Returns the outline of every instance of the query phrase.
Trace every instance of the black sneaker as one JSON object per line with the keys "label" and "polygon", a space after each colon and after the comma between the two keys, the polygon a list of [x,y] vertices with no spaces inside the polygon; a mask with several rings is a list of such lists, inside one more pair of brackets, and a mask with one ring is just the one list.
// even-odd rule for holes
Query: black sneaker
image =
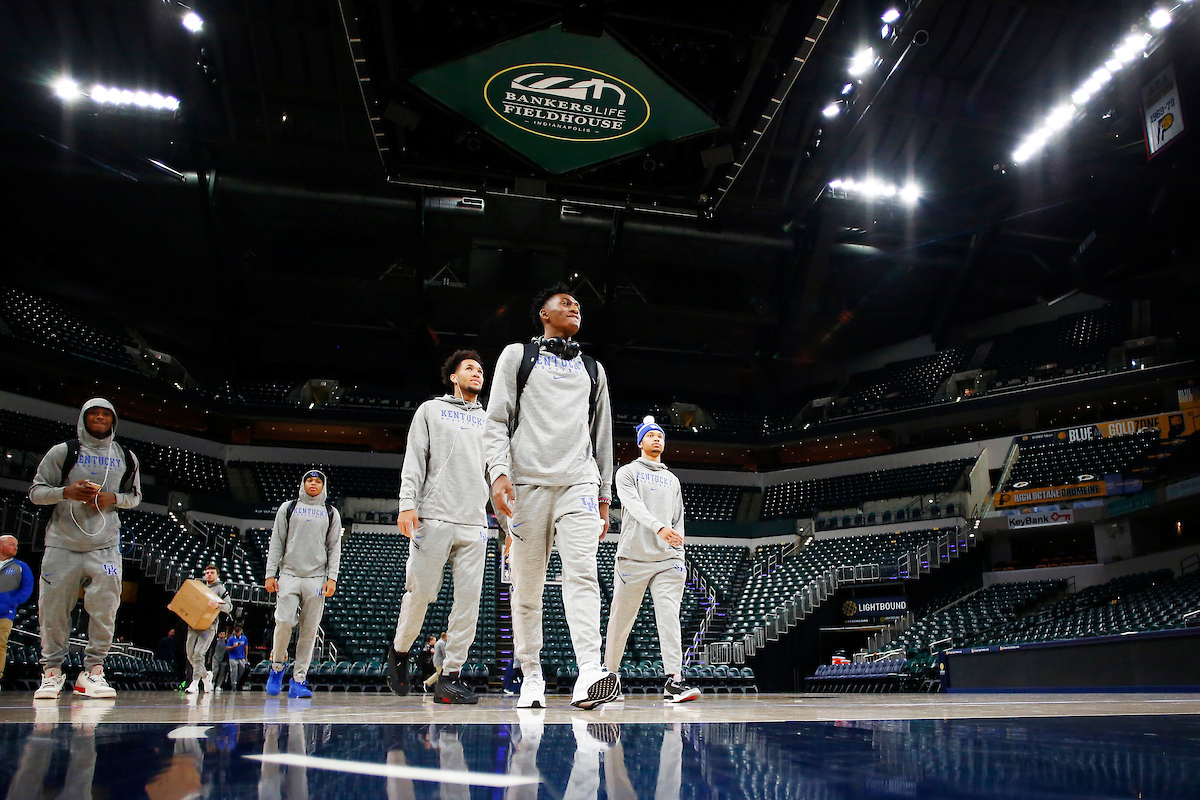
{"label": "black sneaker", "polygon": [[690,701],[698,698],[701,694],[700,689],[688,685],[684,682],[676,681],[673,677],[668,679],[664,689],[663,697],[665,702],[672,703],[680,703]]}
{"label": "black sneaker", "polygon": [[387,662],[387,672],[386,677],[388,686],[392,692],[399,696],[407,696],[409,692],[409,685],[408,681],[409,675],[409,657],[407,652],[401,653],[396,651],[393,647],[389,647]]}
{"label": "black sneaker", "polygon": [[433,701],[437,703],[450,704],[478,704],[478,698],[474,691],[462,682],[457,672],[453,674],[444,674],[435,682]]}

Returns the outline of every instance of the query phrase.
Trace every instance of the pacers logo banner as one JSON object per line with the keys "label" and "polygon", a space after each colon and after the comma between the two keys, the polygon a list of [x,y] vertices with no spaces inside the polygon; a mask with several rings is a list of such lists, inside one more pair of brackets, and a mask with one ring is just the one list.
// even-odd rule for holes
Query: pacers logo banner
{"label": "pacers logo banner", "polygon": [[494,75],[485,86],[484,95],[489,108],[501,118],[522,130],[562,141],[601,141],[635,134],[648,122],[652,112],[645,96],[633,86],[618,78],[575,65],[563,64],[527,64],[508,68]]}
{"label": "pacers logo banner", "polygon": [[558,175],[644,149],[659,143],[693,136],[717,128],[711,118],[607,34],[597,37],[567,34],[557,25],[419,73],[411,79],[417,87],[509,147],[550,172]]}

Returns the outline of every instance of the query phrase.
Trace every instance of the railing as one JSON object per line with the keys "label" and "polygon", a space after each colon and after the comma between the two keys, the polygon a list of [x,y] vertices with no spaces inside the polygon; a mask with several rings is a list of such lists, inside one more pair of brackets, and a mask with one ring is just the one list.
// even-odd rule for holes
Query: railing
{"label": "railing", "polygon": [[700,659],[700,654],[703,649],[705,638],[711,626],[716,610],[717,603],[716,594],[711,588],[702,574],[690,561],[686,562],[688,579],[693,582],[703,595],[706,606],[704,617],[697,632],[693,636],[692,644],[687,649],[684,655],[684,665],[691,665]]}
{"label": "railing", "polygon": [[1181,574],[1188,574],[1195,571],[1200,571],[1200,554],[1195,554],[1195,553],[1181,560],[1180,565]]}
{"label": "railing", "polygon": [[944,644],[953,646],[953,639],[947,636],[946,638],[932,642],[929,645],[931,655],[937,653],[940,648],[937,646]]}
{"label": "railing", "polygon": [[[751,655],[769,641],[776,641],[815,610],[843,584],[848,584],[917,578],[968,551],[972,542],[969,534],[957,529],[931,543],[926,543],[898,557],[894,565],[882,564],[867,564],[834,566],[766,614],[762,625],[754,628],[740,639],[746,654]],[[718,659],[730,650],[717,647],[728,643],[709,643],[702,656],[710,663],[729,663]],[[771,563],[769,555],[762,563]]]}

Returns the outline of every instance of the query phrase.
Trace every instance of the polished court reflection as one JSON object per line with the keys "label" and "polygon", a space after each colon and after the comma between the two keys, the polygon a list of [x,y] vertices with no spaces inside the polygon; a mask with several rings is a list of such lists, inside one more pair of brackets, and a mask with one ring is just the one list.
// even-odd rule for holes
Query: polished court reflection
{"label": "polished court reflection", "polygon": [[94,701],[76,700],[33,710],[33,721],[0,724],[0,781],[10,798],[70,797],[149,798],[436,798],[636,798],[662,800],[699,798],[1092,797],[1200,798],[1200,715],[767,722],[703,722],[700,708],[693,719],[664,722],[623,722],[621,709],[592,714],[536,711],[508,712],[511,721],[497,724],[443,723],[432,708],[423,724],[308,722],[302,708],[269,721],[189,720],[168,723],[116,721],[120,710]]}

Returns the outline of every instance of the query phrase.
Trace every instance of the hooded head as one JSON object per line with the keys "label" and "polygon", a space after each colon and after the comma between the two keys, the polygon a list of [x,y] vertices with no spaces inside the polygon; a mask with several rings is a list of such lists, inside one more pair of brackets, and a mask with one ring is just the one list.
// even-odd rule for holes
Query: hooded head
{"label": "hooded head", "polygon": [[[312,469],[305,473],[302,478],[299,490],[299,500],[302,502],[316,504],[325,504],[327,496],[327,480],[324,473],[316,469]],[[318,494],[311,496],[307,490],[307,483],[310,478],[315,478],[320,480],[320,490]]]}
{"label": "hooded head", "polygon": [[[105,447],[113,441],[117,425],[117,415],[114,406],[107,400],[103,398],[92,398],[82,405],[77,424],[77,435],[82,444],[92,447]],[[89,410],[98,408],[108,410],[112,416],[111,426],[104,436],[96,436],[87,427],[87,417]]]}

